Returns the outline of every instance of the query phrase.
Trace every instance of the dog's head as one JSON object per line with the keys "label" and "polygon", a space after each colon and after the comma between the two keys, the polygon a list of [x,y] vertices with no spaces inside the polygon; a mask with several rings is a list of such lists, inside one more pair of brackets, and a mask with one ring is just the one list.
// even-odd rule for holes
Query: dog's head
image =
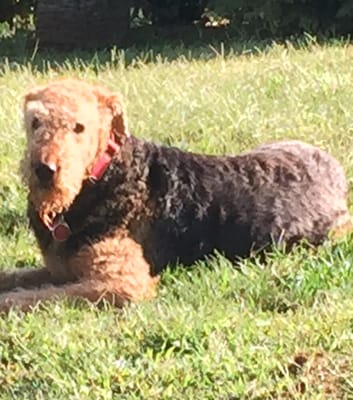
{"label": "dog's head", "polygon": [[88,84],[78,80],[57,80],[45,86],[36,87],[25,96],[24,111],[25,126],[27,134],[27,149],[22,165],[22,173],[25,181],[29,187],[29,197],[39,213],[44,223],[50,223],[56,215],[65,211],[72,203],[80,191],[83,183],[89,176],[94,165],[107,148],[108,140],[113,136],[118,143],[123,143],[128,134],[127,126],[122,103],[120,97],[101,87]]}

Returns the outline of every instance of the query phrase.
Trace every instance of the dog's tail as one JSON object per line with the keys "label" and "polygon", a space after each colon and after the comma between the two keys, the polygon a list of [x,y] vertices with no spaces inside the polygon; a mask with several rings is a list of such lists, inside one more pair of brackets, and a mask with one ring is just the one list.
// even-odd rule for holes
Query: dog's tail
{"label": "dog's tail", "polygon": [[343,237],[353,232],[353,217],[347,210],[347,212],[338,218],[337,222],[330,232],[330,237],[334,239],[338,239]]}

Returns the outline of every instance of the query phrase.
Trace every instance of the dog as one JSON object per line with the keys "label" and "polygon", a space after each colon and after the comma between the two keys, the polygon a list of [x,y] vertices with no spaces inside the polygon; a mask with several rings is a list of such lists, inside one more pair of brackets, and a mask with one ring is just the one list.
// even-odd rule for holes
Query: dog
{"label": "dog", "polygon": [[14,306],[27,311],[40,302],[61,297],[83,298],[93,302],[105,300],[116,306],[152,298],[156,295],[159,275],[167,265],[189,265],[217,251],[233,261],[281,243],[288,249],[302,241],[318,246],[334,231],[346,232],[352,227],[347,205],[347,184],[344,171],[340,163],[325,151],[299,141],[284,141],[263,145],[252,151],[234,156],[201,155],[144,141],[130,134],[122,98],[103,87],[72,79],[61,79],[32,89],[25,95],[24,110],[27,145],[22,167],[24,181],[28,188],[28,217],[44,259],[44,268],[5,271],[0,274],[0,310],[5,312]]}

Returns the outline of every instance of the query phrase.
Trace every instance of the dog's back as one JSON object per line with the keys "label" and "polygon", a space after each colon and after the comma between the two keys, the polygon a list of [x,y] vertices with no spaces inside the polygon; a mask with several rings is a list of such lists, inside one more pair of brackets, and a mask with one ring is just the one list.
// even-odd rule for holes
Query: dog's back
{"label": "dog's back", "polygon": [[289,153],[293,154],[295,157],[300,158],[315,181],[320,182],[320,178],[334,190],[337,197],[346,198],[348,191],[348,186],[344,170],[341,164],[331,155],[325,151],[319,148],[304,142],[297,140],[289,140],[287,141],[281,141],[264,144],[255,149],[253,152],[265,152],[270,155],[272,151],[273,153],[280,152],[285,155]]}
{"label": "dog's back", "polygon": [[234,157],[220,157],[196,155],[182,152],[176,149],[160,148],[151,167],[152,177],[151,194],[158,200],[158,211],[152,230],[159,250],[153,261],[158,270],[168,263],[179,260],[187,265],[217,249],[231,258],[247,256],[251,250],[261,249],[272,243],[285,241],[288,247],[302,239],[316,245],[322,242],[328,235],[330,231],[346,223],[349,219],[346,201],[347,193],[347,184],[342,166],[329,154],[313,146],[297,141],[285,141],[264,145],[250,152]]}

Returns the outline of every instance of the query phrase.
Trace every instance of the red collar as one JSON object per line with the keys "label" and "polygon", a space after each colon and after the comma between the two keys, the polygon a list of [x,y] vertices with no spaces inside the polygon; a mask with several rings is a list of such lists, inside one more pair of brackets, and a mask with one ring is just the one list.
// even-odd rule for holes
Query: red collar
{"label": "red collar", "polygon": [[[89,177],[89,181],[94,184],[101,179],[111,162],[114,156],[120,149],[121,145],[113,139],[116,138],[110,138],[106,149],[104,153],[102,154],[94,165],[92,169]],[[63,214],[59,214],[54,220],[51,226],[47,226],[51,232],[52,236],[55,240],[59,242],[63,242],[67,240],[71,234],[71,229],[69,225],[65,220]]]}
{"label": "red collar", "polygon": [[121,145],[111,138],[108,140],[108,144],[106,149],[102,156],[98,159],[95,165],[93,166],[89,179],[92,183],[96,183],[97,181],[101,179],[104,173],[108,167],[111,161],[114,156],[120,149]]}

